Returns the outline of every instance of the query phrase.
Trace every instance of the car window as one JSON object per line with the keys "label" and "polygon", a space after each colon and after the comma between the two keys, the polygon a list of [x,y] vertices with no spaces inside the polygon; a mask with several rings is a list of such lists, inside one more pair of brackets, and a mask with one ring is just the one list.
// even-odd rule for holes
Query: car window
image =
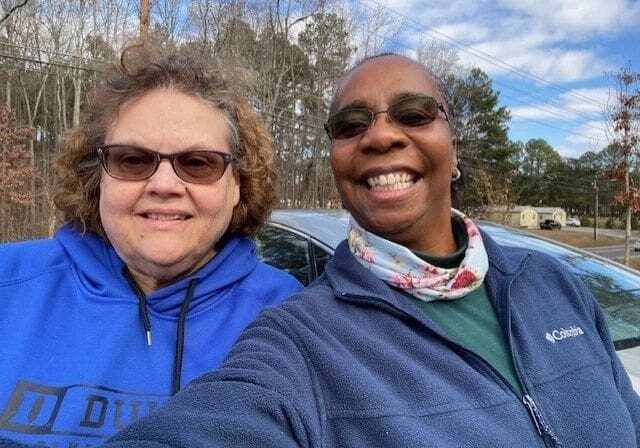
{"label": "car window", "polygon": [[636,276],[614,266],[606,265],[590,259],[577,256],[562,256],[564,260],[573,267],[573,271],[578,275],[587,286],[603,308],[616,349],[623,349],[640,344],[640,282]]}
{"label": "car window", "polygon": [[269,226],[267,226],[259,231],[255,239],[256,245],[256,253],[259,259],[269,264],[285,271],[296,277],[305,286],[309,284],[310,280],[314,278],[312,272],[312,267],[309,262],[310,258],[308,241],[301,237],[285,230]]}

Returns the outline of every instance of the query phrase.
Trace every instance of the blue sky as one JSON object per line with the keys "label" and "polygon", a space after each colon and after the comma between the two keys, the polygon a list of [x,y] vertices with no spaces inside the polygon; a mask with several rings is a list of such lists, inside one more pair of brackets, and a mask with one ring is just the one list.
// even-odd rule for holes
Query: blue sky
{"label": "blue sky", "polygon": [[432,1],[366,0],[361,3],[366,7],[384,9],[388,19],[402,20],[402,30],[390,43],[410,48],[430,37],[446,43],[456,49],[461,63],[467,66],[479,66],[491,76],[495,90],[500,91],[500,102],[511,110],[510,139],[524,141],[534,138],[543,138],[565,157],[577,157],[589,150],[598,151],[608,144],[610,137],[606,129],[606,109],[615,101],[614,74],[629,62],[635,71],[640,71],[640,0],[436,0]]}

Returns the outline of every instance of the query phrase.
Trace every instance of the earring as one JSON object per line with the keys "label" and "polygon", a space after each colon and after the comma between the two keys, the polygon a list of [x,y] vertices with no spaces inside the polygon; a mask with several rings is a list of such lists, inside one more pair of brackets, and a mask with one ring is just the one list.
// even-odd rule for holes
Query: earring
{"label": "earring", "polygon": [[456,165],[453,175],[452,173],[452,182],[455,182],[460,179],[461,175],[461,174],[460,170],[459,170]]}

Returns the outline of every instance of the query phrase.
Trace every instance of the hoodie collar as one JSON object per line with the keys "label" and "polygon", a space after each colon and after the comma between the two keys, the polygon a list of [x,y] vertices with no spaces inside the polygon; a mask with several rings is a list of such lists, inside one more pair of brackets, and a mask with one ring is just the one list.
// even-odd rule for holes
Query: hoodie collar
{"label": "hoodie collar", "polygon": [[[190,304],[190,310],[194,310],[219,295],[221,291],[231,288],[240,280],[252,272],[258,262],[254,254],[255,246],[251,239],[240,237],[232,237],[214,257],[197,271],[147,295],[147,305],[152,312],[177,317],[192,279],[197,279],[197,295]],[[129,300],[137,302],[137,298],[128,280],[123,276],[122,271],[125,265],[109,242],[93,233],[80,233],[70,224],[66,224],[58,230],[55,237],[62,245],[71,259],[75,269],[80,288],[84,289],[88,296],[97,300]]]}

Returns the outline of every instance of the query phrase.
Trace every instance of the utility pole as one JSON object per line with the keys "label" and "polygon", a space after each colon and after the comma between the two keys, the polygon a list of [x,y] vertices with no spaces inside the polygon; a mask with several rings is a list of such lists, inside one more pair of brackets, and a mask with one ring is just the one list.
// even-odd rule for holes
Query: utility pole
{"label": "utility pole", "polygon": [[139,28],[140,35],[140,39],[143,43],[148,41],[149,35],[149,25],[150,3],[151,0],[140,0]]}
{"label": "utility pole", "polygon": [[595,198],[594,219],[594,240],[597,240],[597,233],[598,211],[598,187],[597,182],[595,179],[593,182],[593,186],[595,193]]}

